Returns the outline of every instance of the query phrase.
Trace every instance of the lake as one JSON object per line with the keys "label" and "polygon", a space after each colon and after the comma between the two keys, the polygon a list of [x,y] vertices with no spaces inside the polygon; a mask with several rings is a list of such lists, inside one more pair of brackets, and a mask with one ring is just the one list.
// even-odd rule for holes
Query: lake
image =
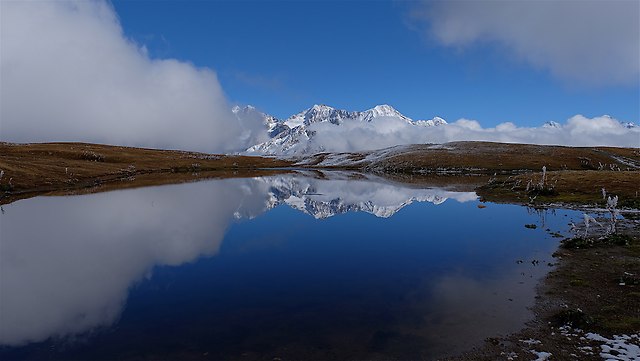
{"label": "lake", "polygon": [[580,222],[583,214],[571,211],[537,211],[523,206],[480,203],[474,193],[394,183],[375,177],[340,173],[306,174],[217,180],[71,196],[34,197],[3,206],[0,236],[0,359],[268,359],[419,359],[452,355],[481,344],[485,338],[516,332],[531,318],[536,285],[549,271],[558,242],[551,232],[568,235],[568,222]]}

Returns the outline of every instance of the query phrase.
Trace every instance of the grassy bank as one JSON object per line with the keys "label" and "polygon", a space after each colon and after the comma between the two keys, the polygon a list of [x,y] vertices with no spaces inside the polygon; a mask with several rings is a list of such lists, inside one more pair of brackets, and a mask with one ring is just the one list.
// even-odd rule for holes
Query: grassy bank
{"label": "grassy bank", "polygon": [[[640,150],[632,148],[608,148],[604,147],[584,148],[477,142],[456,142],[440,145],[418,145],[397,147],[374,152],[336,154],[324,153],[293,160],[261,157],[220,155],[170,150],[158,150],[82,143],[0,144],[0,204],[43,193],[77,191],[88,188],[96,191],[138,186],[175,183],[215,177],[240,177],[289,172],[291,167],[319,169],[352,170],[376,174],[396,182],[415,184],[463,184],[466,189],[475,189],[484,200],[495,202],[524,203],[538,205],[546,203],[581,204],[597,205],[602,202],[601,189],[619,196],[621,206],[640,208]],[[545,180],[542,182],[542,167],[546,168]]]}
{"label": "grassy bank", "polygon": [[50,192],[62,192],[95,187],[94,191],[182,182],[214,177],[237,177],[262,175],[272,173],[274,168],[290,167],[291,162],[272,158],[240,156],[217,155],[171,150],[158,150],[93,144],[69,143],[14,144],[0,143],[0,170],[2,174],[0,181],[0,205],[17,199]]}
{"label": "grassy bank", "polygon": [[602,207],[607,202],[602,192],[604,188],[606,196],[619,196],[619,207],[640,209],[640,171],[634,171],[567,170],[546,172],[543,182],[543,172],[533,172],[510,176],[498,176],[491,179],[485,184],[478,187],[476,191],[483,200],[491,202],[506,203],[516,203],[536,205],[552,204],[569,205],[579,205],[595,207]]}
{"label": "grassy bank", "polygon": [[[554,256],[557,262],[554,268],[539,287],[536,304],[534,308],[535,318],[521,331],[505,337],[489,338],[485,345],[452,360],[480,360],[515,359],[533,360],[545,355],[552,360],[603,360],[602,354],[609,354],[611,359],[635,359],[625,357],[625,350],[640,346],[640,227],[637,221],[627,220],[622,223],[616,234],[605,234],[602,227],[587,232],[583,229],[577,231],[578,236],[563,240]],[[601,223],[606,224],[607,219],[599,219]]]}

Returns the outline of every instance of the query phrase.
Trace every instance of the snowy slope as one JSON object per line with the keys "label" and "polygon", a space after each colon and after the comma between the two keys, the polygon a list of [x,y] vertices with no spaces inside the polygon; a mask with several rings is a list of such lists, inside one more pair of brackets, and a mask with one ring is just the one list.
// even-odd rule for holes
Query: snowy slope
{"label": "snowy slope", "polygon": [[412,126],[424,127],[446,125],[446,121],[439,117],[427,120],[421,120],[415,121],[405,116],[389,105],[383,104],[364,111],[350,111],[338,109],[325,105],[316,105],[284,120],[279,120],[266,114],[259,112],[250,106],[243,108],[235,107],[233,110],[237,117],[260,116],[268,130],[270,139],[264,142],[249,147],[246,151],[248,153],[270,155],[295,155],[308,154],[325,151],[322,146],[315,144],[311,141],[317,132],[309,128],[313,125],[324,123],[339,126],[357,123],[370,123],[376,120],[384,121],[399,120]]}
{"label": "snowy slope", "polygon": [[317,105],[282,120],[258,111],[249,105],[243,108],[237,107],[233,109],[239,121],[246,124],[262,124],[265,131],[262,136],[255,136],[245,143],[249,145],[245,153],[263,155],[296,156],[327,152],[365,151],[405,144],[439,143],[464,140],[471,140],[535,144],[587,146],[594,145],[608,145],[619,146],[626,144],[636,147],[639,128],[633,123],[625,123],[606,115],[590,119],[579,115],[571,118],[564,125],[551,120],[536,128],[520,128],[511,123],[504,123],[492,128],[482,128],[478,122],[463,119],[451,124],[439,117],[415,121],[405,116],[389,105],[383,104],[364,111],[351,111],[338,109],[325,105]]}

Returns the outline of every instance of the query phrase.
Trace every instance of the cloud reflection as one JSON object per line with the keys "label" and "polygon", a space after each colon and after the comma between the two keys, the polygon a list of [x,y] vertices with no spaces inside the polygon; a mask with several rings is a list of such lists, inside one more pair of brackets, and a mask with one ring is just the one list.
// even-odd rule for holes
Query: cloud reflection
{"label": "cloud reflection", "polygon": [[462,201],[475,199],[475,194],[446,192],[438,189],[413,189],[367,181],[323,180],[291,176],[223,180],[118,191],[80,196],[58,197],[40,197],[19,201],[4,207],[6,212],[1,215],[0,290],[0,344],[13,346],[84,332],[98,327],[111,325],[119,318],[131,286],[152,274],[153,267],[165,265],[177,266],[218,252],[228,226],[234,219],[255,217],[280,204],[286,204],[319,218],[352,211],[366,211],[386,218],[413,201],[428,201],[438,204],[450,196]]}

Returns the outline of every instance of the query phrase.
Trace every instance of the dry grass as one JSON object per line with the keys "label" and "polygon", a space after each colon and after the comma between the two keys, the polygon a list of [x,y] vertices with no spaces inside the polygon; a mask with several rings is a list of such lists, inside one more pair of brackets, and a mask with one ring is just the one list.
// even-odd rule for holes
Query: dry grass
{"label": "dry grass", "polygon": [[476,191],[484,200],[494,202],[543,204],[548,203],[577,204],[583,205],[604,206],[606,202],[602,195],[602,188],[605,188],[607,196],[619,196],[619,207],[640,209],[640,172],[636,171],[556,171],[547,173],[544,187],[545,191],[540,192],[534,185],[539,185],[542,178],[542,172],[523,174],[512,176],[504,176],[495,178],[490,182],[476,189]]}
{"label": "dry grass", "polygon": [[166,150],[159,150],[91,144],[76,143],[9,144],[0,142],[0,170],[4,172],[0,182],[0,194],[5,193],[1,203],[7,203],[10,199],[43,192],[60,191],[96,186],[111,182],[144,176],[144,180],[135,183],[119,182],[111,184],[108,188],[125,186],[173,183],[202,178],[204,173],[208,177],[232,177],[252,175],[264,169],[287,167],[291,162],[271,158],[239,156],[211,155],[202,153]]}
{"label": "dry grass", "polygon": [[[640,208],[640,172],[640,150],[636,148],[582,148],[479,142],[455,142],[438,146],[420,145],[399,148],[373,160],[367,160],[370,153],[352,153],[347,156],[353,163],[340,166],[321,167],[317,166],[328,154],[313,155],[301,162],[300,168],[348,169],[374,173],[396,182],[414,184],[458,184],[467,191],[478,186],[478,192],[485,200],[494,201],[528,203],[534,196],[537,202],[585,203],[593,204],[601,200],[600,190],[604,187],[609,193],[619,195],[622,206]],[[0,169],[5,173],[0,180],[0,204],[46,192],[62,193],[87,188],[93,191],[190,181],[206,178],[253,176],[276,172],[288,172],[295,162],[275,158],[217,155],[169,150],[159,150],[80,143],[0,144]],[[528,182],[538,183],[543,165],[548,169],[548,185],[553,185],[553,191],[548,194],[532,194],[525,189]],[[484,177],[473,177],[469,174],[484,175]],[[491,182],[486,179],[496,173]],[[454,174],[459,177],[441,176]]]}
{"label": "dry grass", "polygon": [[576,147],[548,146],[483,142],[453,142],[434,147],[427,145],[414,145],[400,152],[371,163],[367,166],[374,170],[396,173],[444,172],[509,173],[516,171],[540,171],[544,165],[549,171],[558,170],[640,170],[640,150],[632,148]]}

